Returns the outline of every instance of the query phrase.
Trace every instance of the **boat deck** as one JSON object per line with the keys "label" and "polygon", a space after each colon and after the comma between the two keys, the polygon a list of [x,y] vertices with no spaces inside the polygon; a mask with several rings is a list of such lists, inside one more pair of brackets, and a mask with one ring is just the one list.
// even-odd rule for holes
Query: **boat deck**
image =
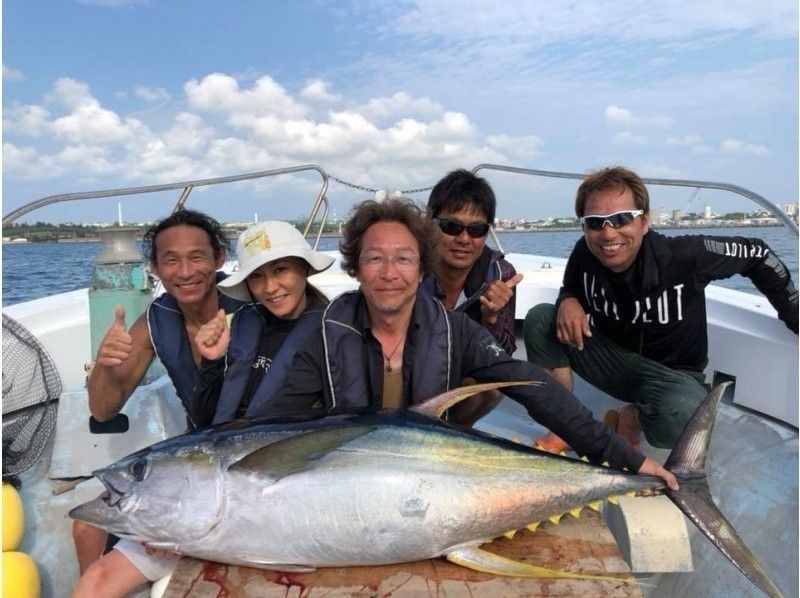
{"label": "boat deck", "polygon": [[[785,596],[798,596],[798,429],[730,403],[724,398],[719,408],[706,462],[706,471],[714,500]],[[761,597],[761,592],[730,563],[691,523],[687,522],[694,564],[694,573],[676,573],[636,576],[643,581],[643,593],[649,598],[671,598],[675,596],[710,597]],[[545,432],[544,428],[529,418],[522,407],[506,398],[500,406],[477,424],[478,429],[529,443]],[[576,376],[575,393],[599,419],[607,409],[620,407],[622,403],[592,387]],[[663,463],[670,451],[652,447],[643,438],[641,451]]]}
{"label": "boat deck", "polygon": [[[785,596],[798,596],[798,430],[732,404],[722,403],[720,407],[707,461],[707,471],[712,492],[720,508],[758,558]],[[40,566],[43,598],[68,596],[77,579],[77,568],[70,530],[71,522],[66,514],[70,508],[99,494],[102,486],[95,479],[54,497],[53,491],[64,483],[48,479],[50,456],[49,451],[34,469],[24,474],[21,492],[26,506],[27,524],[21,550],[32,555]],[[724,558],[695,527],[688,523],[696,573],[689,573],[636,576],[645,580],[642,590],[647,597],[696,596],[760,596],[755,587]],[[496,410],[479,422],[477,428],[528,444],[545,430],[530,419],[521,406],[506,398]],[[600,419],[606,409],[620,406],[619,402],[589,386],[578,378],[574,392]],[[653,448],[643,442],[642,451],[663,463],[669,451]]]}

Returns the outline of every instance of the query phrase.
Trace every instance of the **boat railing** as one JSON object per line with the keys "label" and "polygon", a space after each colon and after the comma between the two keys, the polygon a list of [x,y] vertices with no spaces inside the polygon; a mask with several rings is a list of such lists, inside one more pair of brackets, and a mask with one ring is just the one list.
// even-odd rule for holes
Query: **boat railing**
{"label": "boat railing", "polygon": [[[317,250],[329,212],[329,203],[326,195],[331,177],[325,170],[314,164],[296,166],[243,174],[154,185],[69,193],[48,196],[28,203],[11,211],[2,218],[3,226],[7,226],[22,216],[40,208],[62,202],[160,192],[179,189],[181,192],[174,206],[173,211],[183,208],[191,192],[195,187],[215,185],[296,173],[306,171],[316,171],[322,179],[322,184],[308,217],[303,232],[304,237],[309,235],[321,208],[323,209],[313,246]],[[749,199],[764,208],[774,216],[796,236],[800,235],[797,224],[776,205],[757,193],[740,186],[726,183],[692,180],[653,178],[642,178],[647,185],[654,185],[725,190]],[[483,163],[471,169],[474,174],[482,170],[492,170],[534,176],[579,180],[585,179],[585,174],[541,170],[495,164]],[[490,231],[495,244],[502,250],[498,237],[492,227]]]}
{"label": "boat railing", "polygon": [[[744,197],[756,203],[768,211],[774,216],[797,237],[799,233],[797,224],[776,205],[757,193],[740,186],[726,183],[692,180],[652,178],[642,178],[647,185],[656,185],[682,187],[701,189],[710,189],[725,190]],[[473,168],[472,172],[477,174],[481,170],[493,170],[526,175],[556,178],[580,180],[586,178],[585,174],[540,170],[494,164],[484,163]]]}
{"label": "boat railing", "polygon": [[320,166],[308,164],[251,173],[154,185],[69,193],[48,196],[28,203],[6,214],[2,221],[4,227],[9,225],[22,216],[38,209],[61,202],[152,193],[180,189],[181,191],[172,211],[182,210],[192,190],[196,187],[216,185],[296,173],[306,171],[316,171],[322,179],[322,184],[305,225],[303,235],[308,236],[321,207],[324,207],[314,243],[314,249],[317,249],[329,211],[329,205],[326,195],[329,185],[329,176]]}

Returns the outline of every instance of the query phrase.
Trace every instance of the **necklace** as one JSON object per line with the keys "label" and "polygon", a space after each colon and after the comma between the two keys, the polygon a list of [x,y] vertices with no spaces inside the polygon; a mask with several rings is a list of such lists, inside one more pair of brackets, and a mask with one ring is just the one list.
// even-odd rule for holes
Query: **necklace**
{"label": "necklace", "polygon": [[390,354],[388,355],[384,352],[381,344],[381,349],[383,356],[386,361],[385,368],[385,373],[390,373],[393,371],[391,365],[391,360],[394,355],[397,351],[400,346],[403,342],[406,336],[405,333]]}

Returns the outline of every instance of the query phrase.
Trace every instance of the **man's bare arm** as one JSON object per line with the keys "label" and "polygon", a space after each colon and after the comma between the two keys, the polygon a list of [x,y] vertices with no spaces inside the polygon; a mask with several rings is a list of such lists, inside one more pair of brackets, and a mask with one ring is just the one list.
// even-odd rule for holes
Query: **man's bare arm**
{"label": "man's bare arm", "polygon": [[125,328],[123,307],[117,305],[115,309],[115,319],[102,341],[88,383],[89,407],[92,415],[99,421],[105,421],[115,416],[122,408],[128,398],[142,378],[153,358],[154,354],[150,340],[145,314],[139,317],[128,332]]}

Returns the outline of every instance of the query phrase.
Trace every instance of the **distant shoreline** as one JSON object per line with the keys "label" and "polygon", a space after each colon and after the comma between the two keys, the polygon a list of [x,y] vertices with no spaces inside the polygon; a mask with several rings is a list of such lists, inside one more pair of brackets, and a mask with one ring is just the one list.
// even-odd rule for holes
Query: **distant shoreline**
{"label": "distant shoreline", "polygon": [[[651,222],[651,227],[656,230],[678,230],[709,229],[752,228],[777,228],[784,227],[783,223],[768,223],[762,224],[746,223],[734,223],[716,224],[712,223],[675,225],[655,225]],[[99,243],[103,241],[98,237],[64,237],[56,239],[3,240],[3,245],[8,245],[34,243]],[[562,227],[534,227],[523,229],[495,229],[496,233],[510,234],[515,233],[542,233],[579,232],[583,229],[578,226],[564,226]],[[322,233],[321,238],[340,238],[341,233]],[[316,233],[310,233],[307,237],[312,238],[316,237]],[[233,235],[228,238],[234,241],[237,236]]]}
{"label": "distant shoreline", "polygon": [[[777,228],[786,227],[781,223],[759,224],[748,223],[750,224],[738,223],[712,224],[707,223],[703,224],[679,225],[656,225],[651,222],[650,227],[657,230],[675,230],[708,229],[753,228]],[[534,227],[526,229],[495,229],[495,232],[500,233],[559,232],[582,231],[582,227],[577,226],[571,227]]]}

